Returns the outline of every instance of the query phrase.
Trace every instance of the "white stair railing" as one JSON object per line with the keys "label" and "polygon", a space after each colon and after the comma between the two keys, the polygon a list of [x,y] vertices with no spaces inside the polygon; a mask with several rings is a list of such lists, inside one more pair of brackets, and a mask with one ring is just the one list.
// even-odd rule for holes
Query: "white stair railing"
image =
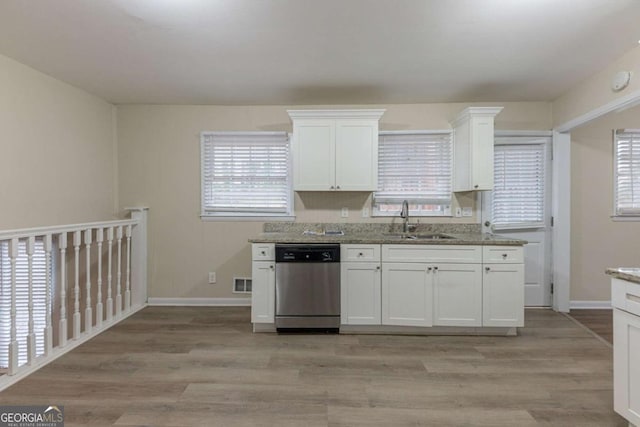
{"label": "white stair railing", "polygon": [[[146,231],[147,210],[143,208],[131,208],[131,219],[6,231],[0,231],[0,372],[5,368],[8,375],[0,376],[0,390],[48,362],[118,322],[146,305],[147,250]],[[73,285],[73,292],[68,291],[70,278]],[[71,246],[73,250],[70,255],[67,251]],[[67,274],[71,267],[73,276]],[[106,270],[102,265],[106,258]],[[71,305],[74,312],[68,312]]]}

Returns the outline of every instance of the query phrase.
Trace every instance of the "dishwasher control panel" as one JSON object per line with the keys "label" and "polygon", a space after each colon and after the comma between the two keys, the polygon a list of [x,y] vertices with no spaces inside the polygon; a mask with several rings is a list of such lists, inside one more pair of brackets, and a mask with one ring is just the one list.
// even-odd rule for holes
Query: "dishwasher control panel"
{"label": "dishwasher control panel", "polygon": [[340,245],[320,245],[306,244],[304,245],[276,245],[276,262],[340,262]]}

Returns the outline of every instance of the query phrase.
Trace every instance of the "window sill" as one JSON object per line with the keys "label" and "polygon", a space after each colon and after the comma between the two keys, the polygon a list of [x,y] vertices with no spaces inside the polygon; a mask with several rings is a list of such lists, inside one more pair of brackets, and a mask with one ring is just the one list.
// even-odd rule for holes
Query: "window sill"
{"label": "window sill", "polygon": [[201,215],[200,217],[202,221],[207,222],[291,222],[295,221],[295,216],[227,216],[205,215]]}
{"label": "window sill", "polygon": [[623,216],[617,215],[619,216],[613,215],[611,217],[612,221],[617,222],[635,222],[640,221],[640,215],[636,216],[632,216],[628,215]]}

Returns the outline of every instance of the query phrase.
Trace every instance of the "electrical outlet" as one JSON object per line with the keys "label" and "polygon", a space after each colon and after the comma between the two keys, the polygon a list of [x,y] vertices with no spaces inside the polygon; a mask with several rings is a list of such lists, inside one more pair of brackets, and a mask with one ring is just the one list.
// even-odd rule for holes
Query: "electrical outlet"
{"label": "electrical outlet", "polygon": [[343,218],[347,218],[349,215],[348,209],[347,207],[343,207],[341,211],[341,217]]}
{"label": "electrical outlet", "polygon": [[462,209],[460,207],[456,207],[455,212],[455,217],[461,217],[462,215]]}
{"label": "electrical outlet", "polygon": [[213,284],[216,283],[216,273],[214,272],[209,272],[208,279],[209,284]]}
{"label": "electrical outlet", "polygon": [[470,207],[463,207],[462,210],[462,216],[465,217],[471,217],[473,214],[472,208]]}
{"label": "electrical outlet", "polygon": [[365,218],[369,217],[369,208],[367,207],[363,207],[362,210],[362,217]]}

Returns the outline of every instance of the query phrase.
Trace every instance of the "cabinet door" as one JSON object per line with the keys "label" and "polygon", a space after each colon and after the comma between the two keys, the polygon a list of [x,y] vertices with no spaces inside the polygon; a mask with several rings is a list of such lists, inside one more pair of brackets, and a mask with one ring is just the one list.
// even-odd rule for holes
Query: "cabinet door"
{"label": "cabinet door", "polygon": [[614,372],[614,410],[624,417],[633,425],[640,426],[640,316],[636,316],[618,309],[614,309],[614,362],[613,366]]}
{"label": "cabinet door", "polygon": [[483,285],[483,326],[509,327],[518,326],[524,326],[524,264],[483,264],[484,271],[482,275]]}
{"label": "cabinet door", "polygon": [[383,271],[382,280],[382,325],[422,326],[432,326],[433,322],[433,295],[432,274],[427,272],[427,264],[413,263],[384,263],[382,267]]}
{"label": "cabinet door", "polygon": [[266,261],[254,261],[252,264],[252,298],[251,317],[253,323],[274,323],[275,305],[275,263]]}
{"label": "cabinet door", "polygon": [[293,148],[294,190],[299,191],[329,191],[335,189],[335,120],[299,120],[294,122],[294,135],[292,147]]}
{"label": "cabinet door", "polygon": [[341,265],[341,323],[348,325],[381,325],[381,278],[380,263],[354,262],[343,262]]}
{"label": "cabinet door", "polygon": [[445,326],[482,326],[482,276],[480,264],[439,264],[433,267],[434,289],[434,325]]}
{"label": "cabinet door", "polygon": [[366,120],[336,120],[336,156],[335,160],[336,184],[336,189],[343,191],[377,191],[378,140],[378,122]]}
{"label": "cabinet door", "polygon": [[494,121],[493,117],[477,117],[471,119],[471,160],[470,164],[471,170],[471,188],[475,190],[492,190],[494,179],[493,175],[494,149]]}

